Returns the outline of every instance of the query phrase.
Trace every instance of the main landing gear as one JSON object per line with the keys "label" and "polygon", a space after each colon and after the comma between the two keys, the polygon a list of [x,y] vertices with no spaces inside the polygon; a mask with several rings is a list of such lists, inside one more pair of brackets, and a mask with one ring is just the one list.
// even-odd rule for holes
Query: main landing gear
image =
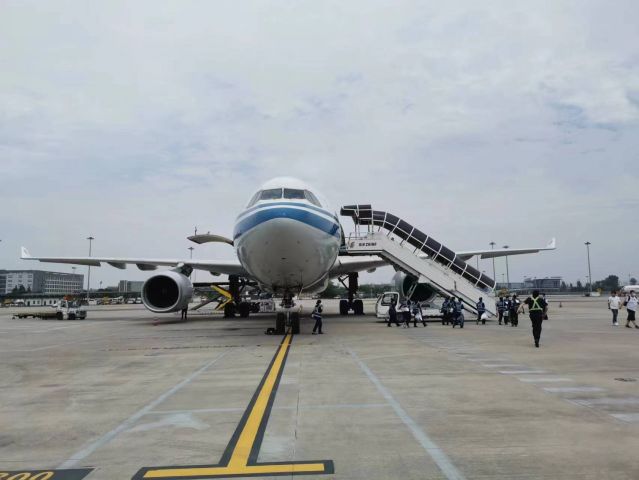
{"label": "main landing gear", "polygon": [[254,307],[251,302],[243,301],[241,299],[241,294],[245,287],[248,286],[248,282],[244,279],[236,275],[229,275],[229,286],[228,290],[233,300],[227,303],[224,307],[224,318],[233,318],[237,313],[242,318],[248,318],[250,314],[259,312],[259,305],[257,305],[257,311]]}
{"label": "main landing gear", "polygon": [[[358,272],[348,273],[349,275],[337,278],[348,291],[348,299],[344,299],[340,300],[339,307],[340,315],[347,315],[351,309],[355,315],[364,315],[363,303],[361,299],[354,299],[358,289]],[[348,279],[348,285],[344,282]]]}
{"label": "main landing gear", "polygon": [[300,316],[298,311],[293,311],[295,304],[291,294],[285,294],[281,303],[281,307],[285,310],[277,313],[276,318],[275,334],[285,334],[287,327],[291,327],[291,334],[300,334]]}

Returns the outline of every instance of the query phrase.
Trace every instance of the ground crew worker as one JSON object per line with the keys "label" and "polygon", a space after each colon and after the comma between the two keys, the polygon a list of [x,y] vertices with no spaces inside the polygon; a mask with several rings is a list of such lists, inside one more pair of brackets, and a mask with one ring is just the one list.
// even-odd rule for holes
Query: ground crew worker
{"label": "ground crew worker", "polygon": [[188,307],[186,307],[181,310],[181,320],[187,321],[187,317]]}
{"label": "ground crew worker", "polygon": [[521,301],[517,298],[517,294],[513,294],[512,298],[510,302],[510,315],[511,327],[518,327],[518,315],[519,309],[521,305]]}
{"label": "ground crew worker", "polygon": [[532,323],[532,328],[535,345],[535,347],[539,348],[540,337],[542,329],[542,322],[547,309],[547,304],[539,294],[539,290],[534,290],[531,297],[527,298],[524,303],[528,305],[530,318]]}
{"label": "ground crew worker", "polygon": [[508,325],[509,324],[511,303],[509,298],[507,297],[503,299],[503,315],[504,325]]}
{"label": "ground crew worker", "polygon": [[442,314],[442,325],[447,325],[449,320],[449,299],[445,298],[442,304],[440,311]]}
{"label": "ground crew worker", "polygon": [[478,325],[481,319],[483,325],[484,324],[486,323],[486,319],[481,317],[485,314],[486,310],[485,304],[482,297],[480,297],[478,302],[476,304],[477,316],[478,314],[476,324]]}
{"label": "ground crew worker", "polygon": [[396,303],[395,299],[393,299],[389,308],[388,315],[388,320],[387,327],[391,327],[391,322],[395,323],[398,328],[400,325],[397,319]]}
{"label": "ground crew worker", "polygon": [[402,312],[402,319],[404,324],[404,328],[409,328],[410,326],[411,312],[411,304],[410,300],[408,300],[400,307],[400,311]]}
{"label": "ground crew worker", "polygon": [[454,316],[452,324],[453,328],[454,328],[456,324],[460,324],[460,328],[464,328],[464,318],[463,314],[464,306],[460,297],[456,299],[453,297],[452,301],[454,310],[453,316]]}
{"label": "ground crew worker", "polygon": [[500,296],[496,306],[497,306],[498,316],[499,325],[502,325],[503,316],[504,312],[504,308],[505,306],[503,297]]}
{"label": "ground crew worker", "polygon": [[314,336],[316,333],[323,334],[322,329],[322,314],[323,308],[320,300],[318,299],[311,315],[312,318],[315,319],[315,323],[312,333]]}

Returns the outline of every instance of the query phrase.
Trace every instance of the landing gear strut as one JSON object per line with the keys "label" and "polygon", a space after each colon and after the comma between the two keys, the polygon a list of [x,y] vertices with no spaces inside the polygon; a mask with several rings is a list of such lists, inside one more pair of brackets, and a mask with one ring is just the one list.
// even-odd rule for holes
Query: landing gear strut
{"label": "landing gear strut", "polygon": [[[348,291],[348,300],[344,299],[340,300],[339,307],[340,315],[347,315],[351,309],[355,315],[364,315],[363,307],[363,303],[361,299],[356,299],[354,298],[357,293],[358,287],[358,272],[354,272],[342,277],[337,278]],[[348,279],[348,285],[344,282]]]}
{"label": "landing gear strut", "polygon": [[224,318],[233,318],[238,312],[241,318],[247,318],[251,311],[251,303],[249,302],[241,301],[241,293],[247,285],[247,282],[236,275],[229,275],[229,286],[228,290],[234,300],[224,306]]}

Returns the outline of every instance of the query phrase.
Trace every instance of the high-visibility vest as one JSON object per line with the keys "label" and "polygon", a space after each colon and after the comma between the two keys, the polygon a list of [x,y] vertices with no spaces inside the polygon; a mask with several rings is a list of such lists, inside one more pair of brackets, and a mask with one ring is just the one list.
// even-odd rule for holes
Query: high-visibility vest
{"label": "high-visibility vest", "polygon": [[539,304],[539,300],[541,300],[541,297],[533,297],[532,299],[533,303],[531,307],[530,306],[529,311],[543,311],[543,307]]}

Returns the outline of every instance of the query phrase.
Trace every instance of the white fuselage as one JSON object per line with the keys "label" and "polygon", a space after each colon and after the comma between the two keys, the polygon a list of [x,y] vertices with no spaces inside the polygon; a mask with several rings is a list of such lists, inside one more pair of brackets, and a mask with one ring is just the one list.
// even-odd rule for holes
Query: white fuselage
{"label": "white fuselage", "polygon": [[330,269],[334,264],[338,254],[341,241],[342,230],[336,215],[326,209],[313,205],[307,200],[296,200],[278,199],[259,201],[248,208],[238,216],[234,230],[234,243],[239,260],[248,273],[259,282],[262,287],[273,292],[287,292],[294,294],[304,291],[320,290],[325,287]]}

